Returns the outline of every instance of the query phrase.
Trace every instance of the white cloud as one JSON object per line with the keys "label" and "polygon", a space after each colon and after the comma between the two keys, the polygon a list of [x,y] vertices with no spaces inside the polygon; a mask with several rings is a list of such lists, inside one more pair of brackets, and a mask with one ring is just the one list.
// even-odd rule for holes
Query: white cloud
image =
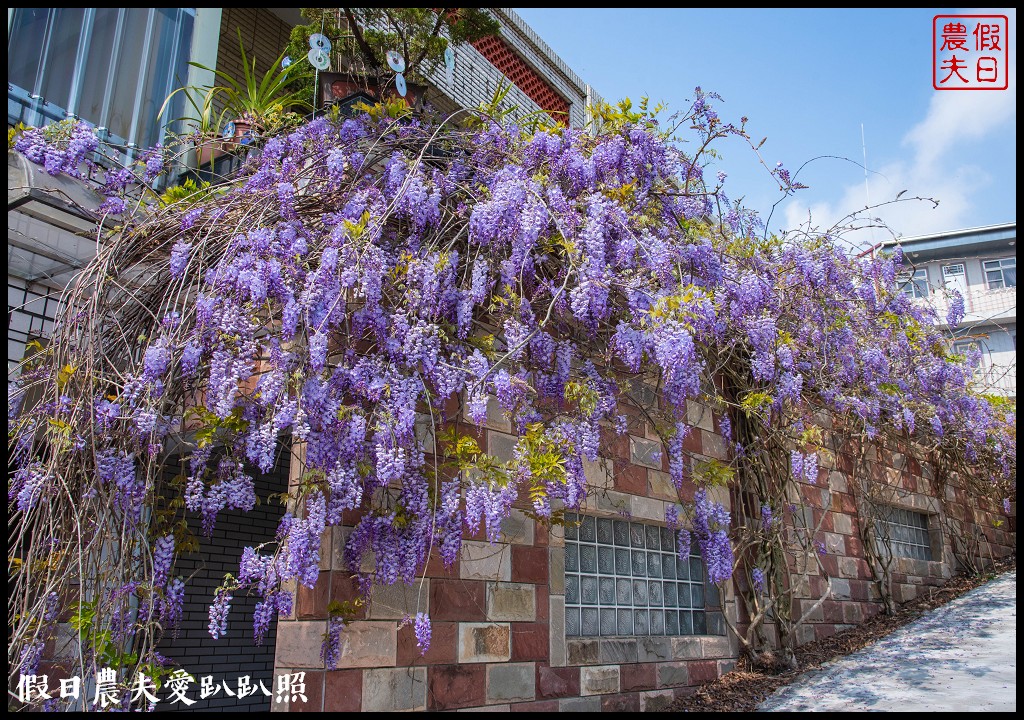
{"label": "white cloud", "polygon": [[[991,183],[991,176],[982,168],[971,162],[965,146],[984,139],[1016,118],[1016,73],[1015,54],[1012,44],[1009,68],[1011,83],[1007,91],[971,92],[934,92],[925,117],[905,134],[902,144],[908,155],[886,162],[881,168],[872,168],[867,195],[873,204],[894,199],[899,192],[907,190],[905,197],[925,197],[939,200],[938,208],[930,202],[903,202],[876,209],[872,215],[882,218],[895,233],[908,236],[963,228],[973,204],[973,199]],[[786,205],[784,227],[794,228],[807,223],[809,214],[818,228],[830,227],[847,213],[864,208],[867,202],[864,181],[844,187],[838,200],[805,204],[798,197]],[[888,237],[884,231],[862,230],[847,238],[856,244],[866,244]],[[1016,30],[1015,11],[1009,11],[1011,32]]]}

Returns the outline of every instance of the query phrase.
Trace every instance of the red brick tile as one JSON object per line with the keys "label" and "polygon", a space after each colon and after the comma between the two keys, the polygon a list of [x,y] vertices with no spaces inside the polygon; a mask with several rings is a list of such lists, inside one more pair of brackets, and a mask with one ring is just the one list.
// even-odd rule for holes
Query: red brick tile
{"label": "red brick tile", "polygon": [[342,510],[341,524],[346,527],[354,527],[359,524],[363,517],[363,511],[359,509]]}
{"label": "red brick tile", "polygon": [[824,600],[821,606],[824,618],[826,622],[837,623],[842,623],[843,619],[841,603],[831,600]]}
{"label": "red brick tile", "polygon": [[421,655],[420,650],[417,644],[413,625],[409,624],[399,628],[397,635],[397,665],[401,667],[411,665],[453,664],[457,662],[458,623],[450,622],[438,622],[431,620],[431,639],[429,648],[425,654]]}
{"label": "red brick tile", "polygon": [[349,669],[347,670],[330,671],[326,673],[326,680],[324,712],[360,712],[362,703],[362,669]]}
{"label": "red brick tile", "polygon": [[[834,532],[834,526],[833,517],[835,513],[831,512],[825,512],[825,516],[821,524],[821,530],[827,532]],[[816,521],[817,523],[817,516]]]}
{"label": "red brick tile", "polygon": [[835,625],[830,623],[814,624],[815,638],[817,640],[821,640],[830,637],[835,634]]}
{"label": "red brick tile", "polygon": [[425,575],[432,578],[437,577],[452,577],[457,578],[459,575],[459,560],[457,557],[450,567],[446,567],[441,557],[439,549],[435,547],[431,552],[425,570]]}
{"label": "red brick tile", "polygon": [[321,572],[315,587],[311,589],[300,584],[297,591],[295,606],[295,618],[300,619],[321,619],[327,617],[327,607],[329,598],[331,581],[331,572]]}
{"label": "red brick tile", "polygon": [[838,557],[834,555],[829,555],[827,554],[819,557],[822,566],[827,574],[831,577],[839,577],[838,566]]}
{"label": "red brick tile", "polygon": [[613,481],[615,489],[632,494],[646,496],[648,491],[647,482],[647,468],[626,462],[615,460],[613,468]]}
{"label": "red brick tile", "polygon": [[617,435],[613,429],[601,427],[601,440],[602,456],[606,456],[615,460],[628,461],[630,457],[630,452],[628,434]]}
{"label": "red brick tile", "polygon": [[543,583],[536,586],[536,618],[538,622],[547,622],[549,619],[549,590]]}
{"label": "red brick tile", "polygon": [[[331,583],[330,600],[340,602],[354,602],[360,598],[359,588],[355,578],[345,571],[333,571],[331,574]],[[354,619],[364,619],[366,616],[366,608],[364,604],[355,611]]]}
{"label": "red brick tile", "polygon": [[601,706],[602,712],[640,712],[640,701],[638,693],[621,693],[623,694],[607,695],[601,697]]}
{"label": "red brick tile", "polygon": [[444,417],[449,418],[458,417],[461,409],[461,396],[454,394],[446,398],[443,404],[443,408]]}
{"label": "red brick tile", "polygon": [[547,661],[549,656],[549,625],[545,623],[511,623],[511,641],[512,645],[511,658],[512,662],[531,661]]}
{"label": "red brick tile", "polygon": [[468,580],[437,578],[430,581],[430,615],[432,620],[441,621],[480,621],[485,619],[486,607],[485,603],[486,595],[485,582],[477,580]]}
{"label": "red brick tile", "polygon": [[538,663],[536,669],[536,691],[538,699],[546,699],[578,696],[580,691],[580,671],[578,667],[569,667],[553,668],[547,665]]}
{"label": "red brick tile", "polygon": [[842,452],[836,455],[836,464],[839,471],[848,476],[853,475],[854,463],[853,456],[846,452]]}
{"label": "red brick tile", "polygon": [[842,511],[848,514],[853,515],[857,513],[856,502],[851,494],[843,494],[841,497],[841,505]]}
{"label": "red brick tile", "polygon": [[510,706],[510,712],[559,712],[558,700],[545,700],[543,701],[535,701],[531,702],[515,703]]}
{"label": "red brick tile", "polygon": [[[38,667],[37,674],[46,677],[50,688],[59,687],[61,680],[69,679],[75,676],[71,669],[59,662],[41,661]],[[52,656],[55,652],[53,642],[47,641],[44,655]]]}
{"label": "red brick tile", "polygon": [[801,484],[800,491],[804,501],[807,505],[813,508],[821,508],[821,495],[820,488],[814,485],[806,484]]}
{"label": "red brick tile", "polygon": [[486,683],[486,664],[454,664],[452,665],[435,665],[427,668],[428,691],[428,710],[444,710],[485,705]]}
{"label": "red brick tile", "polygon": [[907,458],[908,466],[909,471],[910,470],[911,474],[918,477],[922,475],[921,465],[918,459],[911,456]]}
{"label": "red brick tile", "polygon": [[524,511],[533,511],[534,507],[532,502],[526,493],[522,493],[512,502],[512,507]]}
{"label": "red brick tile", "polygon": [[654,689],[656,686],[656,666],[652,663],[633,663],[620,665],[620,686],[622,691],[637,691]]}
{"label": "red brick tile", "polygon": [[701,431],[697,428],[691,427],[689,432],[684,440],[683,445],[684,451],[691,453],[703,454],[702,437]]}
{"label": "red brick tile", "polygon": [[548,548],[542,547],[533,547],[512,545],[511,550],[512,582],[546,584],[548,580]]}
{"label": "red brick tile", "polygon": [[539,522],[535,521],[534,524],[534,546],[546,547],[550,545],[550,541],[551,531],[550,527]]}
{"label": "red brick tile", "polygon": [[322,712],[324,699],[324,672],[315,672],[305,671],[305,676],[304,680],[306,701],[304,703],[301,699],[295,700],[290,700],[288,707],[289,711],[298,712]]}
{"label": "red brick tile", "polygon": [[696,493],[697,487],[692,481],[688,472],[684,475],[684,479],[678,490],[679,501],[684,503],[693,502]]}
{"label": "red brick tile", "polygon": [[713,661],[694,661],[687,664],[689,684],[694,685],[703,684],[716,680],[718,676],[717,662]]}

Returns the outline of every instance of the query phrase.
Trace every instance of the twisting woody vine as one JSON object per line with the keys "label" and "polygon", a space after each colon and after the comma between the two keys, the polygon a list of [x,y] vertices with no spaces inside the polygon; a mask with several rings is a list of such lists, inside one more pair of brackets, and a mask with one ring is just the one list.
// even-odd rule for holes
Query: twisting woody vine
{"label": "twisting woody vine", "polygon": [[[252,592],[261,599],[251,620],[258,637],[292,606],[292,588],[317,582],[321,536],[350,510],[359,518],[347,539],[343,558],[363,587],[415,580],[433,550],[450,566],[465,535],[481,529],[494,541],[516,498],[528,498],[536,519],[555,523],[588,494],[583,459],[596,460],[602,435],[625,431],[624,395],[640,384],[658,399],[643,409],[663,437],[672,481],[697,483],[695,502],[673,506],[666,521],[680,529],[681,553],[699,542],[711,582],[725,583],[740,568],[748,577],[747,607],[785,620],[790,553],[816,557],[815,527],[784,539],[780,528],[796,485],[818,482],[816,414],[826,412],[871,437],[890,432],[928,441],[949,463],[997,485],[1011,483],[1015,470],[1014,413],[972,392],[970,367],[950,355],[929,311],[913,307],[896,286],[900,257],[853,257],[830,235],[767,236],[755,216],[735,207],[704,171],[713,142],[746,132],[720,119],[701,90],[676,128],[689,128],[688,145],[629,105],[604,109],[598,131],[520,125],[482,113],[433,122],[384,107],[351,119],[318,118],[285,136],[267,139],[232,181],[162,204],[124,195],[132,179],[151,181],[167,152],[154,151],[127,173],[107,172],[105,212],[119,214],[122,224],[66,293],[52,340],[9,385],[11,553],[10,672],[31,672],[62,613],[80,633],[79,672],[89,677],[105,666],[157,676],[166,671],[155,644],[180,615],[185,580],[174,573],[174,559],[190,545],[184,518],[196,513],[208,533],[221,511],[254,507],[253,473],[270,470],[282,435],[304,445],[304,472],[290,492],[275,542],[248,549],[212,600],[208,627],[214,639],[229,632],[233,597]],[[77,125],[66,137],[31,129],[18,139],[17,148],[52,172],[76,172],[98,146],[88,129]],[[715,408],[734,460],[694,463],[685,449],[688,401]],[[510,462],[483,453],[462,419],[482,423],[491,397],[520,435]],[[334,608],[322,652],[327,667],[337,663],[345,609]],[[170,482],[163,471],[170,445],[187,448],[188,477]],[[734,487],[738,519],[713,500],[715,485]],[[430,644],[429,617],[411,617],[421,648]],[[785,192],[797,187],[780,166],[771,172]]]}

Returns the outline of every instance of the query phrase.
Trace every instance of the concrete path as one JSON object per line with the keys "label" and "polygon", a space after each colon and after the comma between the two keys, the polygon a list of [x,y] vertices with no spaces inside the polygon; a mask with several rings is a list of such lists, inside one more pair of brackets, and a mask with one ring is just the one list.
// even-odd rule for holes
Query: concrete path
{"label": "concrete path", "polygon": [[792,684],[777,691],[758,707],[764,711],[894,711],[915,712],[1016,711],[1016,572],[1007,573],[932,612],[866,648],[805,675]]}

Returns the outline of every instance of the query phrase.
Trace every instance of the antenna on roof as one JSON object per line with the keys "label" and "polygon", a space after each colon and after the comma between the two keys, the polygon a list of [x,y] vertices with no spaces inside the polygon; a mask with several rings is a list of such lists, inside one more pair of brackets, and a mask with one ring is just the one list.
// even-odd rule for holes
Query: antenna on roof
{"label": "antenna on roof", "polygon": [[[864,124],[862,121],[861,125],[862,147],[864,178],[865,192],[866,208],[869,208],[871,204],[870,200],[867,156]],[[871,237],[871,242],[873,246],[875,242],[873,228],[873,222],[869,222],[869,230]]]}

